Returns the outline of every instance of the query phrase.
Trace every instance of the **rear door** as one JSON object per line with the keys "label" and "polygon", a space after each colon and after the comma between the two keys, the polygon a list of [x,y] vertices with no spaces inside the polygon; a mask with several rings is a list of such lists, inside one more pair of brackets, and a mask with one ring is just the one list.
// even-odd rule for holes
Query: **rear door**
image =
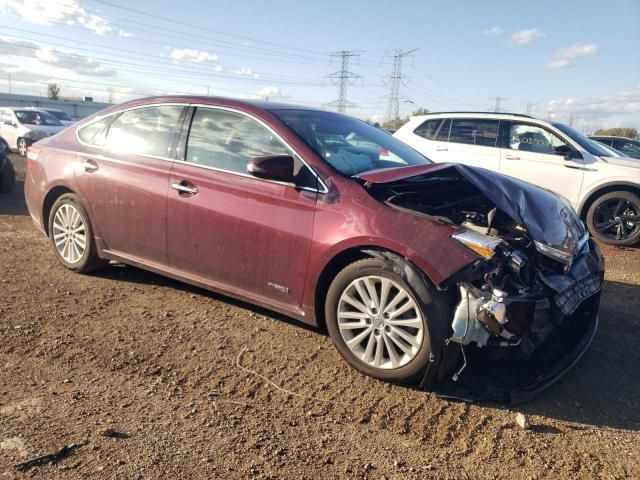
{"label": "rear door", "polygon": [[17,119],[14,115],[10,110],[2,110],[0,116],[0,136],[2,136],[12,149],[17,148],[18,127]]}
{"label": "rear door", "polygon": [[471,118],[453,118],[451,121],[446,144],[442,144],[438,161],[457,163],[480,167],[499,172],[500,164],[500,152],[498,146],[498,137],[499,121],[493,119]]}
{"label": "rear door", "polygon": [[155,105],[126,110],[114,119],[109,118],[82,128],[77,134],[86,147],[77,157],[76,180],[98,237],[102,239],[106,249],[118,255],[151,265],[166,265],[166,206],[170,171],[175,155],[175,143],[179,134],[179,125],[186,107],[181,105]]}
{"label": "rear door", "polygon": [[578,203],[583,177],[584,161],[580,158],[565,159],[564,153],[574,150],[555,133],[541,126],[525,122],[507,121],[503,123],[504,135],[504,146],[501,150],[501,173],[526,181],[561,194],[568,199],[576,207]]}
{"label": "rear door", "polygon": [[176,161],[171,172],[167,222],[169,262],[172,268],[206,283],[226,290],[251,293],[289,305],[301,305],[312,235],[317,195],[317,181],[306,165],[297,159],[298,186],[256,178],[247,173],[247,162],[254,157],[268,155],[296,155],[273,130],[254,118],[237,111],[212,107],[197,107],[193,113],[182,161]]}
{"label": "rear door", "polygon": [[408,144],[434,162],[440,162],[445,161],[446,153],[448,149],[447,143],[449,134],[450,124],[451,120],[442,118],[430,119],[425,121],[411,132],[396,134],[395,136]]}

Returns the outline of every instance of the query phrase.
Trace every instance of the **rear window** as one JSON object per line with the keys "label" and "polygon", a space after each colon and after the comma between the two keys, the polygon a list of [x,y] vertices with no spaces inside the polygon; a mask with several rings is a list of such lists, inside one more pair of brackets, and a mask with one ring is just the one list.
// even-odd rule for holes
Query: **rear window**
{"label": "rear window", "polygon": [[421,137],[429,140],[433,140],[437,132],[442,119],[432,119],[424,122],[414,130],[415,134]]}
{"label": "rear window", "polygon": [[108,117],[92,123],[79,129],[78,132],[78,136],[83,143],[91,145],[100,146],[104,144],[105,132],[107,127],[113,118],[114,117]]}
{"label": "rear window", "polygon": [[481,146],[497,147],[499,121],[486,119],[453,119],[449,138],[449,142],[451,142]]}

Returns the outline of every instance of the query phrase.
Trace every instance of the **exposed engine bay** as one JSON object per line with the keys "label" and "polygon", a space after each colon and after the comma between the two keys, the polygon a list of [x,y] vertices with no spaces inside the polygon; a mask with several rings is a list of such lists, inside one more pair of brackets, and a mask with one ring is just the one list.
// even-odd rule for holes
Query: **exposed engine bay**
{"label": "exposed engine bay", "polygon": [[454,294],[455,303],[448,344],[457,345],[463,359],[452,378],[456,382],[467,365],[466,347],[483,350],[499,359],[509,351],[521,356],[530,356],[569,318],[574,316],[586,299],[599,296],[603,281],[603,264],[597,248],[588,238],[586,231],[573,210],[548,191],[525,185],[529,190],[522,194],[515,180],[486,171],[455,165],[429,174],[416,176],[390,183],[368,185],[370,193],[390,207],[448,224],[458,229],[450,238],[477,254],[478,260],[436,287]]}

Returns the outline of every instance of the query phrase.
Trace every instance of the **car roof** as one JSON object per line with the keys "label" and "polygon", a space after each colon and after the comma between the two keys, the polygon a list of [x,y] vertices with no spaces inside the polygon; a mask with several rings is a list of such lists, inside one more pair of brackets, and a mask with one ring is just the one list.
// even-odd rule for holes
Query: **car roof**
{"label": "car roof", "polygon": [[589,138],[600,138],[621,139],[633,141],[637,142],[640,141],[640,140],[627,137],[620,136],[606,135],[589,135]]}
{"label": "car roof", "polygon": [[119,104],[109,108],[110,112],[112,110],[116,111],[125,108],[163,103],[188,103],[201,104],[215,106],[220,106],[266,110],[275,110],[294,109],[323,112],[327,112],[327,110],[301,105],[253,99],[240,99],[224,97],[218,97],[194,95],[171,95],[167,96],[158,96],[141,98]]}
{"label": "car roof", "polygon": [[532,120],[545,122],[545,120],[540,119],[524,114],[517,113],[497,112],[465,111],[454,111],[450,112],[434,112],[424,115],[415,116],[411,118],[422,118],[426,119],[431,118],[440,118],[444,117],[457,118],[508,118],[522,120],[523,118]]}

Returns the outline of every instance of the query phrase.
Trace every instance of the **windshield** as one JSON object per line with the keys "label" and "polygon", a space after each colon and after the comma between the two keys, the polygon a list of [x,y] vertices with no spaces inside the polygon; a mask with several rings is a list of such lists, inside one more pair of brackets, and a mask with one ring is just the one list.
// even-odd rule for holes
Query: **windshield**
{"label": "windshield", "polygon": [[270,111],[297,134],[315,151],[337,170],[344,175],[351,176],[372,170],[429,164],[431,161],[384,131],[352,117],[330,112],[282,109]]}
{"label": "windshield", "polygon": [[56,119],[64,121],[73,121],[73,118],[71,117],[66,113],[62,111],[48,111],[48,113],[52,114]]}
{"label": "windshield", "polygon": [[33,125],[52,126],[63,126],[53,115],[43,111],[23,110],[15,111],[16,116],[21,124]]}
{"label": "windshield", "polygon": [[553,125],[567,135],[588,152],[593,155],[602,156],[612,156],[610,151],[600,144],[595,141],[590,139],[584,135],[570,127],[564,124],[557,122],[552,122]]}

